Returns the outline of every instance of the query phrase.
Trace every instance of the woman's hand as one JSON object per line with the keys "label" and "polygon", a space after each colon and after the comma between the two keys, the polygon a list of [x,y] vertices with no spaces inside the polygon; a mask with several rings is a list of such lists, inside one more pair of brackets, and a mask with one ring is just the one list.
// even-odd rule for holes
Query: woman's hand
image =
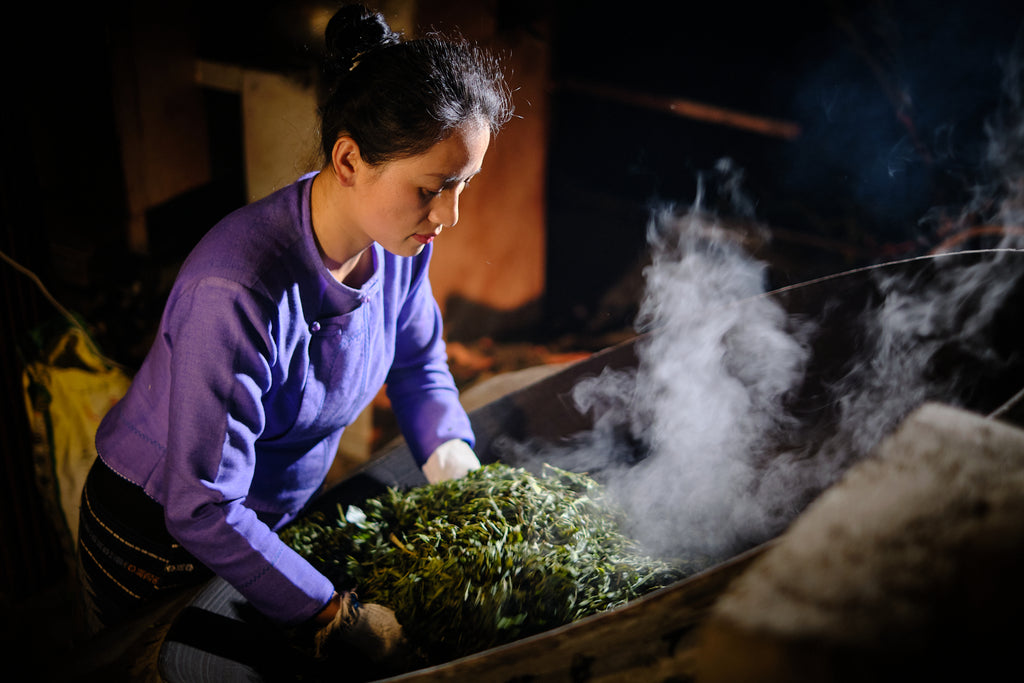
{"label": "woman's hand", "polygon": [[455,439],[444,443],[434,451],[423,466],[422,469],[429,483],[433,484],[445,480],[461,478],[470,471],[480,467],[480,463],[475,453],[468,443],[460,439]]}

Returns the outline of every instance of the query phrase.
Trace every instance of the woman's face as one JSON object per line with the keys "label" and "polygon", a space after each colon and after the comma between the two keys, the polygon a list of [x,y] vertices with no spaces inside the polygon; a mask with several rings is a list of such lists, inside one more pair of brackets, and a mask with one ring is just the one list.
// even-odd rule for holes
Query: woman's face
{"label": "woman's face", "polygon": [[391,253],[401,256],[414,256],[442,232],[442,228],[456,225],[459,215],[459,197],[471,178],[479,172],[490,141],[490,128],[480,122],[470,122],[455,130],[452,135],[419,155],[374,166],[363,166],[364,173],[356,180],[358,223],[365,235]]}

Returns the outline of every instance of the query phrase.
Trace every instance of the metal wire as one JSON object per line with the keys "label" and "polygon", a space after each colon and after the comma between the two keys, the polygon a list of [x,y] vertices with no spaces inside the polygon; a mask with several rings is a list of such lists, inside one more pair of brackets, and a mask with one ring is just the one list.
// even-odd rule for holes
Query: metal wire
{"label": "metal wire", "polygon": [[988,419],[997,419],[1003,415],[1019,403],[1024,399],[1024,387],[1022,387],[1015,395],[994,411],[987,416]]}

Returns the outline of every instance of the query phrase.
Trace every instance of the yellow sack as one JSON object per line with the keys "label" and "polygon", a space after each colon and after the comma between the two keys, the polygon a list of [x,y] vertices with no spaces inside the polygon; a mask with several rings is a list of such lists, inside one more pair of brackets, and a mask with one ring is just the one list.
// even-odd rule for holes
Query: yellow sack
{"label": "yellow sack", "polygon": [[77,540],[79,504],[85,478],[96,455],[95,434],[102,417],[125,393],[131,380],[121,368],[113,365],[99,353],[85,332],[77,327],[70,327],[49,344],[40,344],[38,357],[25,363],[23,374],[23,388],[33,439],[33,462],[36,480],[69,560],[73,558]]}

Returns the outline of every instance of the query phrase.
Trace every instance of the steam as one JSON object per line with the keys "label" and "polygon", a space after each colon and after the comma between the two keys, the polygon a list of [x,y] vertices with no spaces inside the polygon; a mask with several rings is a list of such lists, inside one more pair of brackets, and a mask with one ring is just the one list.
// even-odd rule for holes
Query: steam
{"label": "steam", "polygon": [[660,213],[651,223],[653,259],[646,273],[647,288],[641,309],[636,370],[608,370],[577,383],[572,394],[577,409],[593,417],[594,427],[567,446],[543,450],[535,456],[565,468],[596,473],[628,516],[631,533],[654,554],[724,558],[779,534],[819,492],[839,479],[849,466],[868,455],[912,410],[931,399],[959,405],[977,381],[989,380],[1020,362],[1019,346],[993,347],[993,330],[1010,297],[1020,290],[1024,261],[1018,252],[993,251],[970,263],[938,257],[911,275],[882,268],[872,275],[875,298],[867,301],[845,330],[857,343],[852,355],[812,400],[818,403],[810,413],[795,410],[800,392],[806,389],[814,343],[824,323],[787,312],[775,297],[763,293],[764,264],[750,258],[714,220],[695,209],[684,214]]}
{"label": "steam", "polygon": [[[1009,227],[1015,226],[1019,228],[1024,225],[1024,46],[1011,54],[1006,65],[1002,91],[1006,101],[986,126],[989,141],[987,158],[991,176],[988,184],[996,187],[988,192],[984,186],[976,193],[969,211],[984,213],[984,207],[996,205],[996,223]],[[1015,239],[1016,244],[1020,244],[1021,240]]]}
{"label": "steam", "polygon": [[[645,273],[646,289],[636,325],[643,336],[637,343],[638,366],[635,371],[607,371],[597,378],[580,382],[573,393],[578,408],[593,415],[597,426],[587,449],[591,454],[625,433],[629,438],[605,452],[620,455],[624,444],[643,444],[639,461],[606,463],[600,475],[633,524],[632,533],[654,553],[720,556],[775,533],[792,515],[786,500],[765,500],[774,487],[764,487],[766,461],[775,459],[780,438],[800,425],[786,410],[786,396],[801,384],[811,352],[807,342],[814,326],[793,320],[775,300],[763,296],[766,265],[751,258],[732,232],[703,210],[703,185],[694,206],[683,214],[667,208],[653,217],[648,231],[653,257]],[[734,176],[724,163],[717,169],[722,179]]]}
{"label": "steam", "polygon": [[[767,265],[750,257],[736,231],[703,209],[710,193],[702,179],[696,203],[683,213],[667,207],[652,217],[648,232],[652,258],[645,272],[646,289],[635,325],[642,336],[636,346],[638,364],[634,370],[604,370],[599,376],[580,380],[571,394],[578,411],[591,415],[594,427],[563,446],[516,445],[504,459],[530,462],[535,458],[572,470],[591,472],[601,479],[630,521],[632,534],[654,554],[722,556],[775,534],[795,513],[793,496],[778,496],[791,478],[777,452],[782,439],[801,425],[786,409],[786,397],[801,384],[811,352],[808,342],[815,326],[788,314],[775,299],[764,296]],[[753,211],[738,193],[738,174],[726,160],[715,169],[714,187],[736,210]],[[766,475],[766,462],[780,463]]]}
{"label": "steam", "polygon": [[[750,258],[730,234],[701,210],[701,195],[694,208],[681,216],[665,211],[653,219],[649,235],[654,257],[646,273],[647,286],[637,324],[646,335],[637,345],[638,366],[630,419],[631,436],[647,445],[647,458],[607,479],[610,489],[632,518],[646,520],[633,532],[656,552],[668,552],[685,537],[685,545],[702,553],[719,554],[742,540],[736,536],[764,536],[778,525],[771,506],[758,499],[755,486],[762,476],[760,463],[771,454],[777,436],[797,426],[784,409],[784,397],[801,381],[810,352],[805,340],[808,330],[795,327],[778,303],[764,296],[765,265]],[[584,406],[589,403],[581,387],[576,398]]]}
{"label": "steam", "polygon": [[[876,306],[864,311],[858,323],[864,345],[857,356],[861,359],[832,390],[840,409],[835,437],[821,449],[836,461],[854,461],[869,451],[913,409],[928,399],[962,405],[962,396],[970,395],[973,385],[1012,368],[1019,359],[1018,350],[993,346],[994,327],[1020,284],[1024,265],[1019,253],[994,250],[972,264],[958,260],[946,264],[940,256],[934,266],[915,278],[878,272],[875,285],[883,300]],[[840,443],[849,444],[847,456],[840,455]]]}
{"label": "steam", "polygon": [[[528,463],[536,459],[596,475],[627,514],[632,534],[654,554],[722,559],[779,534],[814,497],[865,456],[913,410],[927,400],[986,407],[987,391],[1003,382],[996,394],[1012,395],[1024,381],[1021,339],[1000,337],[999,326],[1020,319],[1024,257],[1013,241],[1024,220],[1024,125],[1019,63],[1010,68],[1007,113],[993,118],[992,176],[979,186],[961,221],[999,222],[1009,241],[995,249],[910,260],[900,268],[880,266],[862,272],[869,294],[861,301],[829,303],[813,315],[787,310],[783,293],[765,293],[766,265],[750,256],[736,230],[707,210],[709,190],[702,179],[694,205],[686,210],[662,209],[651,218],[648,233],[652,259],[645,272],[645,291],[637,320],[636,369],[608,370],[579,382],[571,393],[577,409],[593,418],[593,428],[563,444],[506,444],[509,460]],[[725,161],[716,169],[714,189],[752,223],[752,205],[742,199],[736,171]],[[848,357],[830,369],[816,359],[817,346],[838,339],[849,346]]]}

